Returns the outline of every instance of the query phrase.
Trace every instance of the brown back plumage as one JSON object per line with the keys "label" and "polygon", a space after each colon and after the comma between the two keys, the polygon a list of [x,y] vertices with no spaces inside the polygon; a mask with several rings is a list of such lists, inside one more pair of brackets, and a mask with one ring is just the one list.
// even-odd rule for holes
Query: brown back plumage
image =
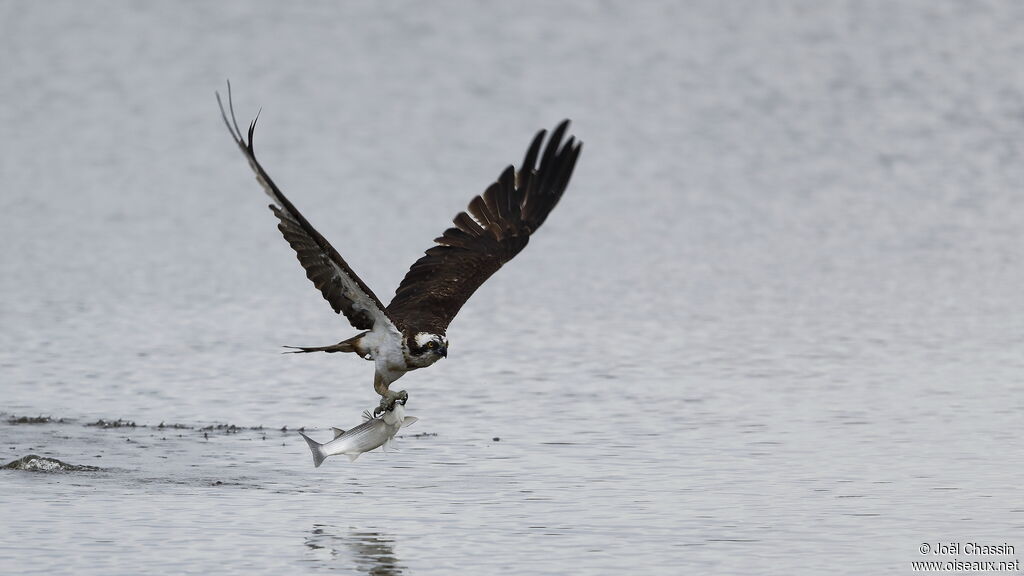
{"label": "brown back plumage", "polygon": [[460,309],[481,284],[526,246],[532,233],[539,228],[565,191],[582,147],[572,136],[562,143],[570,121],[566,120],[559,124],[549,138],[537,168],[537,161],[546,132],[540,130],[529,147],[519,173],[510,165],[485,192],[471,201],[467,210],[454,217],[454,227],[447,229],[411,268],[401,283],[386,310],[388,317],[404,332],[423,331],[442,335]]}

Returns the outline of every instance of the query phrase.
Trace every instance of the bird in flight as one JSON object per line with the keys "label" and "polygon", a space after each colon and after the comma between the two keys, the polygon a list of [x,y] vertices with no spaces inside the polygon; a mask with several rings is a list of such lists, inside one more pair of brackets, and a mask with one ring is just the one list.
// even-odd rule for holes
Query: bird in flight
{"label": "bird in flight", "polygon": [[217,99],[225,124],[271,201],[269,208],[279,220],[278,228],[295,252],[306,274],[336,313],[342,313],[359,333],[333,345],[318,347],[290,347],[296,352],[351,352],[375,363],[374,390],[382,397],[376,413],[391,410],[396,402],[406,403],[409,394],[390,390],[391,384],[407,372],[431,365],[448,354],[447,327],[471,295],[492,275],[526,246],[532,233],[541,226],[566,189],[583,144],[571,136],[563,142],[570,122],[562,121],[545,141],[546,131],[537,132],[518,171],[509,165],[484,192],[471,200],[467,210],[455,215],[453,227],[448,228],[409,270],[386,307],[323,236],[309,222],[275,184],[254,155],[253,136],[259,113],[243,135],[235,117],[229,82],[227,111],[218,92]]}

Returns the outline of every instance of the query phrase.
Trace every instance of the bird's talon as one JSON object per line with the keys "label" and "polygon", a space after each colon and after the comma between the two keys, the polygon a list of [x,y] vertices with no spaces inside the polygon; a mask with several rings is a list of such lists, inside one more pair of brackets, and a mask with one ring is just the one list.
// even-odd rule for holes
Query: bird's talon
{"label": "bird's talon", "polygon": [[375,408],[374,413],[375,417],[385,412],[389,412],[393,410],[396,403],[400,403],[404,406],[408,399],[408,394],[404,391],[397,392],[387,391],[386,393],[381,399],[379,406]]}

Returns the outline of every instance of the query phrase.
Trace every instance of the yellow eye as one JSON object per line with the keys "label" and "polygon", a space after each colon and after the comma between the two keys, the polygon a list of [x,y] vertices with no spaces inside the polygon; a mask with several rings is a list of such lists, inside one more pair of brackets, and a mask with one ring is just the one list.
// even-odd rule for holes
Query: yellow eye
{"label": "yellow eye", "polygon": [[438,346],[436,341],[430,341],[427,345],[428,348],[430,349],[434,349]]}

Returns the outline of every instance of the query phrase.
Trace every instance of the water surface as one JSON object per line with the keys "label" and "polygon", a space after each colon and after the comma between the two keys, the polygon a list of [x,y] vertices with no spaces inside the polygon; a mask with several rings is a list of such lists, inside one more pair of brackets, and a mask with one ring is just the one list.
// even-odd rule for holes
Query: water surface
{"label": "water surface", "polygon": [[[100,470],[45,473],[0,469],[0,572],[14,574],[249,573],[448,574],[472,569],[487,574],[887,573],[909,570],[921,542],[978,541],[1024,545],[1022,425],[1024,183],[1024,9],[1012,2],[517,3],[504,6],[458,2],[365,4],[240,2],[99,3],[10,1],[0,5],[0,175],[0,443],[5,463],[33,453]],[[256,150],[279,185],[385,301],[410,265],[467,202],[522,154],[535,131],[569,117],[585,148],[570,190],[528,248],[478,292],[451,326],[449,360],[401,379],[419,422],[396,442],[401,451],[312,466],[299,426],[324,439],[374,405],[370,364],[338,355],[280,355],[281,345],[327,345],[353,333],[306,281],[247,167],[222,127],[212,93],[232,79],[240,121],[262,110]],[[100,420],[135,422],[135,427],[88,426]],[[11,425],[9,419],[40,416],[51,421]]]}

